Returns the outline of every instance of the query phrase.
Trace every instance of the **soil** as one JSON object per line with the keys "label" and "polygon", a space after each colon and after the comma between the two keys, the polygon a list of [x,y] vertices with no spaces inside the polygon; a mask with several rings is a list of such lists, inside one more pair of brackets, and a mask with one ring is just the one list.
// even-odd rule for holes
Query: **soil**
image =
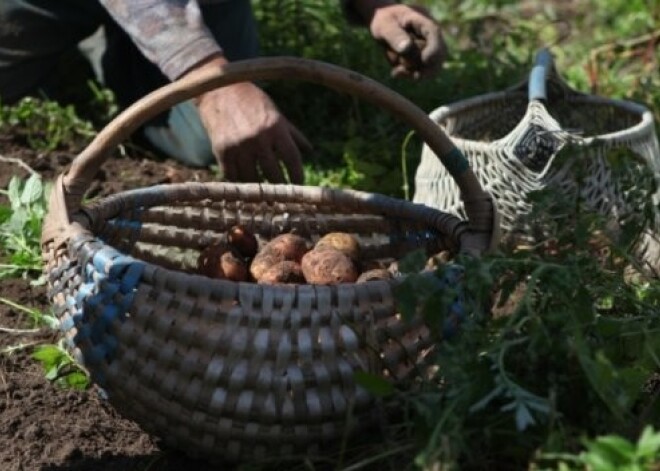
{"label": "soil", "polygon": [[[40,364],[31,358],[34,345],[40,343],[57,343],[59,333],[45,327],[29,333],[9,333],[6,329],[30,329],[32,325],[26,314],[1,302],[0,309],[0,350],[17,347],[11,354],[0,354],[0,469],[4,471],[73,471],[92,470],[105,471],[160,470],[165,471],[186,469],[203,471],[217,468],[203,462],[193,460],[176,451],[164,449],[155,438],[146,434],[134,423],[121,417],[107,402],[95,387],[82,391],[62,388],[48,381]],[[121,190],[160,183],[180,181],[206,181],[215,178],[211,171],[186,168],[171,160],[158,159],[149,153],[131,148],[127,155],[118,155],[104,165],[90,190],[90,195],[105,195]],[[0,163],[0,188],[5,188],[12,175],[27,176],[27,170],[6,159],[19,159],[49,180],[62,173],[76,154],[71,150],[37,153],[28,149],[16,136],[2,135],[0,131],[0,147],[3,159]],[[2,280],[1,297],[25,306],[47,312],[50,307],[44,286],[31,286],[29,279]]]}

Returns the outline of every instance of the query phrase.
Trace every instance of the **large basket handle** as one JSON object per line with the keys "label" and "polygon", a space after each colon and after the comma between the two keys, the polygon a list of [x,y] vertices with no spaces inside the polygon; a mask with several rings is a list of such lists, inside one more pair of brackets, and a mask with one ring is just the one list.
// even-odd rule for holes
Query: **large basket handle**
{"label": "large basket handle", "polygon": [[420,109],[406,98],[364,75],[328,63],[307,59],[288,57],[271,57],[238,61],[179,80],[159,88],[136,102],[111,121],[74,160],[68,172],[60,176],[55,186],[52,208],[49,213],[42,242],[64,236],[73,215],[79,210],[83,196],[100,167],[115,148],[127,138],[141,125],[153,117],[179,103],[213,89],[239,82],[280,79],[308,81],[357,96],[390,111],[415,130],[439,158],[458,184],[466,208],[471,230],[476,233],[473,250],[479,253],[493,247],[496,242],[496,210],[492,197],[485,192],[462,154],[440,128]]}

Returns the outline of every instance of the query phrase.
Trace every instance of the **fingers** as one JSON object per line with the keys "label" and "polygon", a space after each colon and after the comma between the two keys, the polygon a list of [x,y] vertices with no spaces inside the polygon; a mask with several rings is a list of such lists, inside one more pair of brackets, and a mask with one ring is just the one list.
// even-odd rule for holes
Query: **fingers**
{"label": "fingers", "polygon": [[396,77],[410,77],[417,78],[434,73],[442,64],[446,51],[439,24],[431,17],[427,10],[421,7],[401,5],[393,5],[382,9],[374,16],[370,27],[374,38],[382,42],[391,51],[387,53],[388,59],[393,66],[392,75]]}
{"label": "fingers", "polygon": [[313,147],[304,134],[296,127],[293,124],[289,123],[290,131],[293,138],[295,142],[298,146],[302,148],[303,152],[311,152],[313,149]]}
{"label": "fingers", "polygon": [[220,159],[226,179],[231,181],[250,182],[258,182],[262,177],[270,183],[283,183],[287,182],[281,163],[285,167],[290,182],[294,184],[303,184],[304,177],[301,148],[307,151],[311,149],[311,145],[303,134],[294,126],[284,119],[277,126],[264,131],[253,139],[241,142],[229,148],[224,150]]}
{"label": "fingers", "polygon": [[221,163],[223,172],[224,179],[228,181],[249,182],[255,182],[259,181],[259,176],[256,165],[256,158],[252,146],[241,146],[239,145],[230,147],[224,150],[218,159]]}
{"label": "fingers", "polygon": [[222,169],[223,177],[226,181],[239,181],[239,170],[237,164],[237,159],[235,155],[232,155],[232,151],[228,150],[222,155],[218,155],[218,160],[221,165]]}
{"label": "fingers", "polygon": [[259,165],[263,175],[266,180],[271,183],[286,183],[285,177],[274,149],[271,148],[267,150],[264,149],[263,153],[259,155]]}
{"label": "fingers", "polygon": [[257,156],[253,150],[248,146],[248,148],[241,148],[234,159],[238,168],[238,181],[245,182],[256,182],[260,181],[259,173],[256,164],[257,160]]}
{"label": "fingers", "polygon": [[260,165],[266,179],[274,183],[278,183],[285,182],[284,176],[277,157],[280,160],[286,169],[290,182],[294,184],[302,184],[304,181],[304,177],[301,148],[307,151],[311,150],[311,145],[304,135],[294,126],[285,120],[276,132],[273,133],[272,150],[267,160],[261,160]]}
{"label": "fingers", "polygon": [[302,183],[304,179],[301,150],[312,148],[303,134],[290,124],[268,97],[260,88],[249,82],[242,82],[204,94],[197,104],[201,119],[211,141],[213,152],[221,166],[226,179],[231,181],[254,182],[258,181],[263,177],[274,184],[286,182],[285,169],[293,183]]}
{"label": "fingers", "polygon": [[389,46],[396,54],[403,55],[407,54],[414,46],[412,39],[408,33],[408,32],[403,29],[399,28],[394,28],[390,30],[389,29],[386,40]]}
{"label": "fingers", "polygon": [[404,17],[402,24],[405,30],[410,32],[423,41],[415,41],[416,45],[419,49],[421,63],[428,67],[438,66],[442,61],[446,52],[439,25],[432,19],[414,10]]}
{"label": "fingers", "polygon": [[395,78],[415,78],[413,79],[419,78],[420,72],[411,70],[407,65],[397,63],[399,64],[394,65],[391,71],[391,76]]}
{"label": "fingers", "polygon": [[307,146],[309,144],[302,134],[291,124],[287,123],[289,128],[287,133],[280,135],[278,141],[274,144],[280,156],[282,162],[287,170],[290,182],[294,184],[302,184],[304,180],[301,151],[296,143],[296,139],[303,138]]}

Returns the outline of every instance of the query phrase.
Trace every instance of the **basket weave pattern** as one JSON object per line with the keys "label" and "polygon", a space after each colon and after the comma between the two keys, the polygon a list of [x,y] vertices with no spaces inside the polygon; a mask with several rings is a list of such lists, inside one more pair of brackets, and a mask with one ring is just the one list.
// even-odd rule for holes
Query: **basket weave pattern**
{"label": "basket weave pattern", "polygon": [[[526,91],[527,83],[502,92],[490,93],[438,108],[430,116],[441,127],[465,155],[483,187],[495,197],[501,217],[501,229],[508,235],[531,238],[534,231],[528,217],[532,210],[531,193],[549,188],[561,195],[577,197],[591,210],[605,216],[616,228],[626,224],[644,225],[636,251],[641,261],[653,270],[660,271],[660,153],[652,113],[643,106],[629,102],[582,94],[567,87],[553,70],[548,83],[552,88],[546,101],[529,101]],[[438,164],[432,150],[425,146],[416,176],[416,190],[414,201],[446,210],[461,216],[465,214],[458,189],[446,170]],[[643,220],[651,213],[651,220]]]}
{"label": "basket weave pattern", "polygon": [[[327,64],[290,58],[268,58],[233,63],[207,75],[175,82],[149,95],[113,120],[55,183],[41,241],[49,279],[50,295],[71,351],[120,412],[171,445],[189,454],[217,460],[247,460],[318,451],[323,445],[372,422],[380,414],[372,397],[354,381],[355,371],[379,374],[397,383],[419,376],[425,356],[433,346],[432,328],[448,326],[427,326],[419,319],[403,320],[398,312],[393,291],[400,279],[331,285],[263,285],[209,278],[196,274],[195,263],[201,250],[212,242],[221,240],[229,227],[242,223],[263,242],[281,233],[294,232],[312,242],[331,231],[349,232],[359,239],[363,261],[394,261],[416,248],[432,253],[445,249],[477,256],[497,243],[497,216],[491,197],[485,193],[460,152],[417,106],[363,76]],[[172,105],[210,89],[243,80],[286,78],[293,76],[356,94],[399,114],[435,149],[462,189],[468,219],[402,200],[356,191],[286,185],[212,183],[189,183],[130,190],[83,206],[81,198],[98,169],[117,145],[142,123]],[[460,292],[450,309],[450,326],[462,312]],[[458,278],[450,270],[440,286],[455,286]]]}
{"label": "basket weave pattern", "polygon": [[[433,345],[429,329],[418,320],[405,323],[396,312],[392,290],[394,282],[384,281],[335,286],[268,286],[211,279],[188,273],[199,250],[235,223],[244,224],[265,240],[280,232],[294,232],[314,240],[349,223],[369,257],[391,259],[417,247],[435,251],[453,247],[455,243],[437,236],[453,226],[455,234],[465,229],[465,223],[447,214],[376,195],[301,187],[208,183],[155,188],[115,195],[84,210],[97,237],[82,237],[71,240],[67,254],[53,255],[49,269],[53,299],[64,331],[76,358],[90,370],[93,381],[108,391],[112,404],[147,430],[160,435],[167,429],[166,441],[194,453],[235,458],[250,452],[262,457],[272,452],[273,442],[281,441],[281,453],[313,451],[324,441],[343,436],[348,414],[356,415],[364,426],[373,418],[372,398],[352,379],[355,370],[378,372],[400,381],[414,373],[423,353]],[[163,268],[162,260],[169,260],[170,269]]]}

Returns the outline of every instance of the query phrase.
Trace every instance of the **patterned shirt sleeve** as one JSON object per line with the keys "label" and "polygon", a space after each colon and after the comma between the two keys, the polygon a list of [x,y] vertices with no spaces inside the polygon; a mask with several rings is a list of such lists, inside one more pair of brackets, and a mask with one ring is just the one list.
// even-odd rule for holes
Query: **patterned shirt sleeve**
{"label": "patterned shirt sleeve", "polygon": [[176,79],[192,66],[213,54],[221,52],[221,49],[204,23],[199,5],[196,0],[99,0],[118,24],[124,29],[147,59],[155,63],[170,80]]}

